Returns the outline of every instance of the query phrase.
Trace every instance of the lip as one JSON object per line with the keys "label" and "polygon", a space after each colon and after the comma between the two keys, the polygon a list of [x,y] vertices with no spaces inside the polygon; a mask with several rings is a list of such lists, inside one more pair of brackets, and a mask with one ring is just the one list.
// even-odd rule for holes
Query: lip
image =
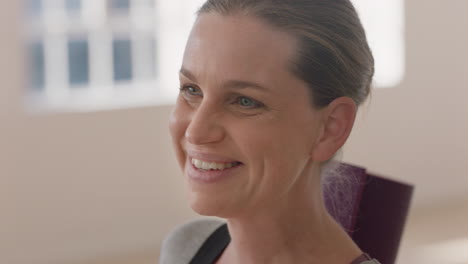
{"label": "lip", "polygon": [[[192,181],[199,183],[211,184],[219,182],[229,178],[235,174],[235,172],[239,170],[243,165],[242,163],[236,166],[222,170],[204,170],[196,168],[192,163],[190,156],[186,161],[186,165],[185,165],[187,177]],[[222,162],[221,160],[217,162]]]}

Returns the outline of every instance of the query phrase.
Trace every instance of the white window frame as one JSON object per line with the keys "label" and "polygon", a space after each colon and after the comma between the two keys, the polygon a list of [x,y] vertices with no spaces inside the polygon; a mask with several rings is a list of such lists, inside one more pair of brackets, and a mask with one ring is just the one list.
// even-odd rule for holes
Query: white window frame
{"label": "white window frame", "polygon": [[[42,90],[30,89],[26,97],[26,105],[35,112],[43,110],[48,111],[92,111],[104,109],[159,103],[168,101],[158,78],[159,72],[152,73],[160,66],[158,50],[154,51],[152,60],[148,60],[149,40],[153,39],[157,48],[159,39],[156,19],[158,15],[158,7],[155,2],[152,9],[147,8],[144,4],[146,0],[131,0],[129,14],[112,14],[105,0],[81,0],[81,12],[75,16],[67,13],[64,4],[64,0],[43,0],[43,10],[41,16],[28,18],[26,41],[31,42],[42,41],[44,49],[45,84]],[[81,87],[70,85],[68,75],[68,59],[67,42],[70,36],[73,38],[84,35],[88,40],[89,62],[89,83]],[[125,82],[114,82],[113,73],[112,41],[120,36],[130,39],[132,44],[132,80]]]}

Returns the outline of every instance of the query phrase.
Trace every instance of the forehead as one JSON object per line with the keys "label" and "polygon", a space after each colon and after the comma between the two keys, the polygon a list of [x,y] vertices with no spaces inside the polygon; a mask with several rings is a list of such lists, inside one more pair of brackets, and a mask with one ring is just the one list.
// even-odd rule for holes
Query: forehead
{"label": "forehead", "polygon": [[280,82],[292,77],[288,68],[296,52],[296,39],[287,33],[271,27],[259,19],[244,15],[229,15],[225,16],[215,13],[207,13],[200,16],[195,23],[187,44],[182,67],[191,72],[198,78],[207,79],[239,79],[261,83]]}

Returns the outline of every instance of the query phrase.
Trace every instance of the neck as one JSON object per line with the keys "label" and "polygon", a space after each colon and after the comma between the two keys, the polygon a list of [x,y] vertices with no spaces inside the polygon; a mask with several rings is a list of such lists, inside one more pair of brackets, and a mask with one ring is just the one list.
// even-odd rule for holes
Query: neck
{"label": "neck", "polygon": [[[320,188],[318,183],[309,184],[299,183],[302,188],[295,188],[289,195],[278,200],[237,217],[228,219],[228,226],[231,237],[231,242],[221,257],[219,263],[243,263],[247,264],[272,263],[323,263],[338,264],[349,263],[361,254],[360,250],[343,230],[328,213],[324,205]],[[314,189],[312,196],[310,188]]]}

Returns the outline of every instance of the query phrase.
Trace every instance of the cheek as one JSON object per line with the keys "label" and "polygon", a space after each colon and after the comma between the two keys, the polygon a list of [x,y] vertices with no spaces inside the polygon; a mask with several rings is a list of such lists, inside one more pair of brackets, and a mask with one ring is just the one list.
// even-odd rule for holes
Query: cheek
{"label": "cheek", "polygon": [[261,125],[258,123],[249,127],[236,127],[237,132],[236,143],[242,151],[250,168],[250,175],[255,178],[251,179],[251,180],[254,185],[263,184],[260,182],[271,184],[281,179],[277,176],[286,173],[289,167],[288,160],[293,157],[289,154],[286,153],[290,152],[290,143],[284,132],[273,124],[267,123]]}
{"label": "cheek", "polygon": [[180,112],[178,108],[176,107],[173,111],[170,116],[169,123],[169,128],[172,139],[175,141],[181,138],[182,133],[184,125],[183,126],[183,121],[181,118]]}
{"label": "cheek", "polygon": [[187,112],[182,105],[178,102],[175,108],[171,114],[169,122],[169,128],[171,136],[174,149],[180,166],[183,168],[185,164],[185,154],[183,150],[183,146],[185,131],[188,125],[189,121],[187,118]]}
{"label": "cheek", "polygon": [[302,126],[298,127],[295,123],[283,121],[283,122],[266,123],[262,125],[256,124],[252,130],[245,127],[241,129],[244,133],[238,132],[238,144],[242,146],[243,152],[247,159],[251,164],[251,174],[257,178],[252,180],[258,184],[260,181],[267,185],[267,188],[275,188],[294,180],[300,173],[304,165],[310,157],[310,152],[314,135],[312,127]]}

